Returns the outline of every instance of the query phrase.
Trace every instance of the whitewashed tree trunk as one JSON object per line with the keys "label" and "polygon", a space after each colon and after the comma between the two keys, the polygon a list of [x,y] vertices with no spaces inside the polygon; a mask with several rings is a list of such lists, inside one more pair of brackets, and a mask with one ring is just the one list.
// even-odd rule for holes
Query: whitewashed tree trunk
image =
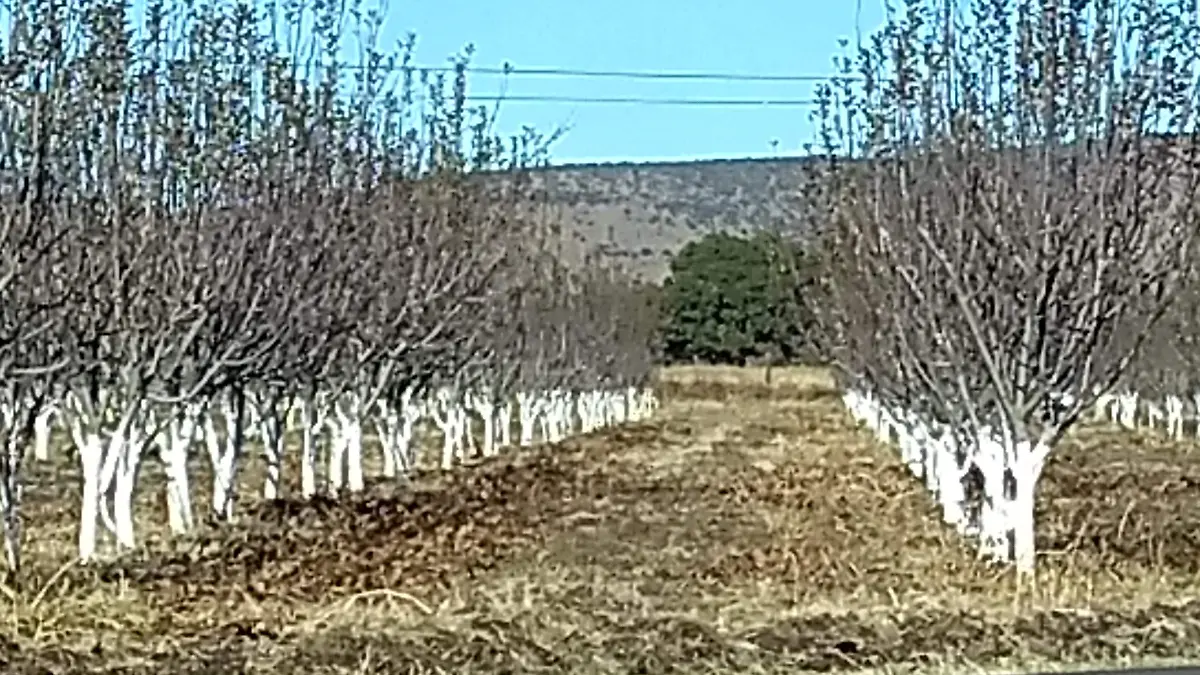
{"label": "whitewashed tree trunk", "polygon": [[101,465],[104,454],[104,444],[99,434],[95,432],[82,432],[73,430],[81,468],[82,490],[80,522],[78,534],[78,552],[81,560],[87,562],[93,559],[97,549],[100,502],[102,497],[101,476]]}
{"label": "whitewashed tree trunk", "polygon": [[461,447],[463,438],[462,419],[466,412],[453,401],[452,395],[446,390],[438,390],[429,408],[431,417],[443,435],[443,446],[441,456],[441,469],[446,470],[453,469],[456,459],[461,457],[462,453]]}
{"label": "whitewashed tree trunk", "polygon": [[282,395],[275,391],[267,391],[255,398],[255,419],[261,441],[266,468],[266,473],[263,486],[263,499],[274,500],[279,498],[281,492],[282,470],[282,463],[284,451],[284,436],[286,412]]}
{"label": "whitewashed tree trunk", "polygon": [[1129,430],[1136,430],[1136,421],[1138,397],[1137,393],[1123,393],[1118,396],[1119,413],[1117,422],[1123,427]]}
{"label": "whitewashed tree trunk", "polygon": [[360,492],[365,488],[362,464],[363,425],[361,404],[363,399],[359,394],[352,392],[344,392],[332,406],[332,413],[326,420],[332,439],[330,447],[327,480],[327,487],[330,494],[334,496],[347,486],[351,492]]}
{"label": "whitewashed tree trunk", "polygon": [[482,456],[491,458],[497,454],[495,426],[496,422],[496,405],[491,390],[486,390],[482,393],[468,395],[466,404],[479,415],[482,425]]}
{"label": "whitewashed tree trunk", "polygon": [[22,565],[22,525],[20,517],[20,508],[22,500],[23,478],[21,469],[22,459],[26,451],[17,428],[20,413],[17,408],[0,417],[0,425],[7,425],[3,430],[4,446],[0,451],[7,453],[4,470],[0,476],[0,515],[3,519],[3,531],[5,558],[9,569],[14,573],[20,572]]}
{"label": "whitewashed tree trunk", "polygon": [[552,412],[548,409],[543,409],[542,414],[538,416],[536,426],[540,431],[540,436],[543,442],[551,442],[552,440],[550,413]]}
{"label": "whitewashed tree trunk", "polygon": [[205,425],[207,447],[212,468],[212,514],[219,520],[231,521],[234,519],[236,496],[236,470],[244,448],[246,420],[246,403],[244,394],[239,389],[234,389],[221,401],[218,409],[224,420],[224,443],[221,443],[222,437],[218,436],[211,414],[207,417]]}
{"label": "whitewashed tree trunk", "polygon": [[525,392],[517,392],[518,409],[519,445],[524,448],[532,445],[534,440],[535,427],[539,413],[537,398],[534,394]]}
{"label": "whitewashed tree trunk", "polygon": [[605,418],[604,422],[606,427],[615,425],[620,422],[619,411],[619,402],[611,391],[604,391],[605,409]]}
{"label": "whitewashed tree trunk", "polygon": [[552,421],[553,407],[549,392],[539,392],[538,396],[533,406],[538,414],[537,421],[537,425],[540,429],[542,442],[553,442]]}
{"label": "whitewashed tree trunk", "polygon": [[1173,439],[1180,440],[1183,438],[1183,416],[1184,406],[1183,401],[1180,397],[1173,395],[1166,396],[1165,409],[1168,435]]}
{"label": "whitewashed tree trunk", "polygon": [[495,457],[498,453],[495,430],[496,416],[495,406],[490,404],[481,412],[482,420],[482,452],[484,457]]}
{"label": "whitewashed tree trunk", "polygon": [[320,431],[325,425],[325,410],[319,399],[314,396],[305,396],[300,399],[299,408],[301,439],[301,492],[304,499],[309,499],[317,495],[317,477],[316,473],[317,457],[317,445]]}
{"label": "whitewashed tree trunk", "polygon": [[1147,417],[1147,426],[1151,429],[1156,429],[1164,423],[1166,418],[1165,411],[1154,401],[1146,401]]}
{"label": "whitewashed tree trunk", "polygon": [[395,446],[396,442],[396,430],[400,425],[401,414],[388,400],[380,399],[376,404],[378,411],[373,422],[380,444],[383,464],[382,469],[383,476],[389,479],[397,477],[400,460],[398,456],[399,452]]}
{"label": "whitewashed tree trunk", "polygon": [[925,461],[923,467],[928,488],[934,496],[943,512],[943,522],[964,534],[969,523],[965,509],[965,493],[962,482],[966,469],[959,461],[959,439],[948,430],[942,430],[940,437],[934,438],[928,425],[918,421],[913,421],[913,432],[923,448]]}
{"label": "whitewashed tree trunk", "polygon": [[415,457],[413,453],[412,442],[415,425],[420,420],[422,413],[421,406],[414,403],[415,392],[409,387],[402,391],[398,401],[394,404],[381,398],[376,404],[378,412],[374,422],[383,451],[384,467],[384,475],[389,478],[395,478],[399,472],[408,475],[415,467]]}
{"label": "whitewashed tree trunk", "polygon": [[1200,438],[1200,392],[1192,396],[1194,416],[1193,420],[1196,425],[1195,428],[1195,433],[1196,437]]}
{"label": "whitewashed tree trunk", "polygon": [[[98,520],[121,539],[122,544],[129,541],[130,528],[128,521],[118,526],[116,514],[110,511],[109,498],[117,501],[116,478],[122,463],[126,466],[133,457],[125,457],[125,445],[132,432],[141,432],[145,409],[143,402],[135,400],[118,401],[115,390],[102,390],[96,394],[96,399],[85,404],[84,400],[71,394],[65,396],[59,409],[60,419],[63,419],[78,452],[81,471],[82,487],[78,542],[80,559],[85,562],[95,559],[98,542]],[[144,435],[137,438],[143,447],[136,448],[138,462],[146,439]],[[126,483],[121,487],[122,493],[133,489]],[[136,480],[136,474],[126,480]]]}
{"label": "whitewashed tree trunk", "polygon": [[1008,559],[1008,543],[1010,516],[1009,509],[1009,501],[1005,495],[1006,483],[1005,449],[999,440],[992,438],[990,432],[981,432],[976,442],[974,462],[983,478],[984,497],[980,515],[979,543],[981,555],[1002,563]]}
{"label": "whitewashed tree trunk", "polygon": [[460,462],[478,456],[478,449],[471,429],[469,412],[458,396],[447,399],[447,416],[450,421],[455,451]]}
{"label": "whitewashed tree trunk", "polygon": [[35,418],[34,427],[34,456],[36,460],[47,463],[50,459],[50,443],[52,428],[52,422],[58,411],[55,405],[47,404]]}
{"label": "whitewashed tree trunk", "polygon": [[572,423],[571,417],[572,409],[570,396],[565,392],[560,390],[555,392],[555,396],[553,401],[552,430],[552,437],[555,442],[561,442],[569,435]]}
{"label": "whitewashed tree trunk", "polygon": [[578,406],[578,411],[580,418],[580,428],[581,432],[586,434],[594,431],[599,427],[596,418],[596,398],[594,392],[585,392],[580,395]]}
{"label": "whitewashed tree trunk", "polygon": [[547,415],[548,419],[551,442],[561,442],[569,435],[572,427],[572,401],[568,394],[561,390],[557,390],[552,395],[550,406],[550,414]]}
{"label": "whitewashed tree trunk", "polygon": [[1091,422],[1101,422],[1107,419],[1111,420],[1115,419],[1115,413],[1113,409],[1116,402],[1116,396],[1110,393],[1106,393],[1098,396],[1091,410]]}
{"label": "whitewashed tree trunk", "polygon": [[116,535],[117,531],[115,516],[110,513],[106,502],[111,492],[117,470],[117,461],[125,442],[123,428],[126,424],[120,424],[105,438],[96,427],[89,429],[81,424],[72,433],[77,446],[83,479],[79,539],[79,551],[81,560],[88,561],[94,558],[98,539],[97,532],[98,520]]}
{"label": "whitewashed tree trunk", "polygon": [[194,527],[194,516],[190,495],[190,483],[187,464],[189,451],[199,429],[204,410],[201,404],[189,404],[180,413],[172,415],[165,428],[157,437],[160,458],[163,462],[166,476],[166,493],[169,525],[172,532],[178,534],[186,533]]}
{"label": "whitewashed tree trunk", "polygon": [[130,425],[124,434],[114,433],[110,443],[110,451],[116,456],[113,492],[113,516],[115,528],[116,541],[119,548],[132,549],[136,546],[134,507],[134,499],[137,479],[140,473],[142,456],[147,440],[144,431],[136,425]]}
{"label": "whitewashed tree trunk", "polygon": [[500,447],[509,447],[513,445],[512,428],[514,413],[514,404],[511,398],[506,398],[504,402],[498,407],[496,424],[497,434],[497,442]]}
{"label": "whitewashed tree trunk", "polygon": [[331,426],[326,480],[326,490],[329,495],[336,496],[345,485],[345,466],[347,451],[347,443],[346,436],[336,427]]}
{"label": "whitewashed tree trunk", "polygon": [[1036,487],[1051,449],[1047,444],[1026,441],[1010,442],[1007,449],[1010,457],[1009,468],[1014,485],[1013,491],[1006,495],[1008,500],[1007,511],[1013,544],[1013,562],[1018,572],[1027,574],[1034,573],[1036,558],[1035,512]]}
{"label": "whitewashed tree trunk", "polygon": [[363,429],[362,412],[359,406],[361,398],[354,394],[347,394],[334,406],[333,449],[330,454],[329,485],[332,494],[336,494],[343,486],[356,493],[364,490],[365,486],[362,462],[363,456]]}

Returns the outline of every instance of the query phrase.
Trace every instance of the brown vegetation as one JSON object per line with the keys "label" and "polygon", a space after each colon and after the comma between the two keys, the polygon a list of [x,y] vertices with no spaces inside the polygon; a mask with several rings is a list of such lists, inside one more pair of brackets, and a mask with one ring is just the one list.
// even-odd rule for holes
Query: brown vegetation
{"label": "brown vegetation", "polygon": [[805,207],[805,197],[797,188],[812,161],[804,158],[680,161],[676,162],[620,163],[596,165],[566,165],[543,169],[534,174],[534,184],[544,189],[552,205],[551,216],[561,224],[568,251],[578,256],[588,252],[617,263],[644,280],[657,283],[665,279],[671,257],[686,244],[714,232],[745,234],[761,230],[796,229]]}
{"label": "brown vegetation", "polygon": [[[1194,656],[1200,632],[1200,590],[1193,532],[1200,531],[1200,464],[1186,446],[1086,427],[1069,438],[1049,466],[1039,506],[1041,558],[1036,586],[1017,586],[1011,572],[980,563],[960,538],[939,522],[928,496],[893,454],[853,428],[823,373],[776,369],[766,385],[763,370],[686,368],[666,372],[661,387],[669,399],[655,421],[545,446],[446,474],[420,474],[407,491],[376,485],[364,496],[339,502],[246,503],[241,522],[174,545],[152,538],[142,554],[98,568],[59,567],[71,554],[75,504],[60,476],[32,475],[28,501],[32,539],[27,587],[9,590],[0,655],[5,672],[573,672],[801,672],[860,669],[1041,668],[1056,662],[1094,662]],[[163,506],[147,496],[138,505],[145,528],[161,527]],[[250,461],[241,478],[257,485],[263,466]]]}

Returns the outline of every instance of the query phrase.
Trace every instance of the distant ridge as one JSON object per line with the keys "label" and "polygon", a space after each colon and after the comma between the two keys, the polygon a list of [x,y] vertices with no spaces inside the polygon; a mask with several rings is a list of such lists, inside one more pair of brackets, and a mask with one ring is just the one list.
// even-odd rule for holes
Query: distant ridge
{"label": "distant ridge", "polygon": [[552,217],[561,224],[569,254],[577,259],[587,252],[616,261],[643,280],[660,282],[667,276],[670,257],[687,243],[714,231],[741,234],[772,228],[802,229],[803,197],[801,193],[805,169],[818,159],[811,157],[782,156],[679,161],[570,163],[531,170],[536,186],[544,189],[552,205]]}

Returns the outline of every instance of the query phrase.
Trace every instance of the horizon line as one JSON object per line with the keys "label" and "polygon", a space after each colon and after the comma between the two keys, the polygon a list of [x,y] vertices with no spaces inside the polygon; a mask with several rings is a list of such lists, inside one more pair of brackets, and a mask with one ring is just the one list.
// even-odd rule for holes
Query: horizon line
{"label": "horizon line", "polygon": [[655,156],[612,156],[560,158],[552,157],[549,162],[551,168],[566,168],[571,166],[605,164],[647,164],[688,163],[710,161],[738,161],[753,160],[798,159],[807,157],[811,154],[802,150],[789,152],[773,152],[729,154],[724,153],[716,154],[667,155]]}

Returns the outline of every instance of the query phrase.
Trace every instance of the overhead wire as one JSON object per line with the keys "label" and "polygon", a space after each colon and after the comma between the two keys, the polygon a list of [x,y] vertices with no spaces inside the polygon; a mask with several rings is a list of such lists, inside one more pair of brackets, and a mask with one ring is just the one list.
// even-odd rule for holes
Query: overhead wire
{"label": "overhead wire", "polygon": [[[857,77],[844,75],[785,75],[690,71],[645,70],[597,70],[551,67],[536,67],[522,68],[506,65],[501,67],[465,66],[466,74],[523,76],[536,77],[561,77],[658,80],[685,80],[802,83],[844,81],[857,80]],[[457,72],[458,66],[397,65],[387,69],[393,71],[399,71],[440,73]],[[360,70],[368,67],[360,63],[343,67],[353,70]]]}
{"label": "overhead wire", "polygon": [[[518,68],[506,64],[502,67],[464,66],[463,70],[468,74],[538,77],[604,78],[613,79],[744,82],[803,83],[847,81],[856,78],[842,75],[766,75],[720,72],[688,71],[671,71],[595,70],[552,67]],[[681,97],[597,96],[529,95],[477,95],[467,94],[466,99],[471,102],[488,103],[546,103],[596,105],[700,106],[705,107],[804,107],[816,105],[818,100],[811,98],[699,98]],[[390,67],[378,66],[390,72],[427,73],[449,73],[459,71],[459,66],[398,65]],[[360,70],[368,67],[361,64],[349,64],[341,67],[350,70]]]}
{"label": "overhead wire", "polygon": [[615,97],[587,97],[544,95],[469,95],[465,97],[468,102],[524,103],[604,104],[613,105],[705,106],[718,107],[799,107],[816,105],[817,100],[808,98],[786,99],[692,98]]}

